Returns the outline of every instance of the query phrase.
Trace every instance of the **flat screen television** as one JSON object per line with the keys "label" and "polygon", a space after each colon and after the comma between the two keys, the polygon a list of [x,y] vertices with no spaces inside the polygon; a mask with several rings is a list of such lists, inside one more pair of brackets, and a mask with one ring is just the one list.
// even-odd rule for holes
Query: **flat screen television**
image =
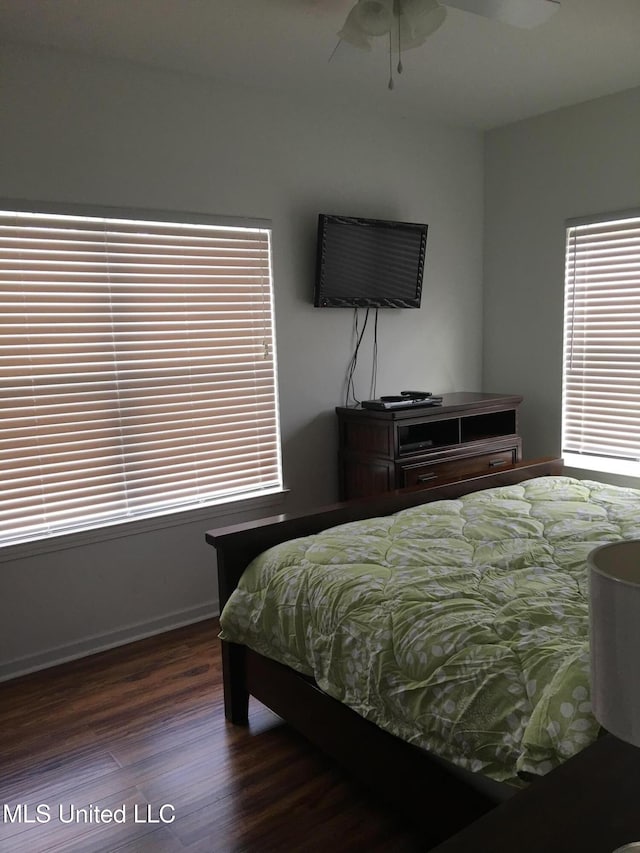
{"label": "flat screen television", "polygon": [[314,303],[315,307],[377,307],[420,308],[428,226],[423,224],[320,214],[318,221],[317,255]]}

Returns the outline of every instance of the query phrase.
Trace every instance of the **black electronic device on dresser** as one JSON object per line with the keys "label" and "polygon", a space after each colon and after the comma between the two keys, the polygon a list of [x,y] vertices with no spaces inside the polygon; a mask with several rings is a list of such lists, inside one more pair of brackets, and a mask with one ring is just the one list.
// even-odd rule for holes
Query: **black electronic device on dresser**
{"label": "black electronic device on dresser", "polygon": [[428,406],[441,405],[443,398],[440,396],[432,396],[431,392],[413,391],[400,391],[400,395],[392,395],[382,396],[375,399],[362,401],[361,405],[363,409],[379,410],[383,411],[404,408],[418,408]]}
{"label": "black electronic device on dresser", "polygon": [[472,392],[456,392],[442,396],[436,405],[426,399],[395,408],[338,407],[340,491],[343,501],[416,485],[435,485],[440,481],[492,471],[520,461],[522,457],[522,442],[518,432],[518,411],[523,397]]}

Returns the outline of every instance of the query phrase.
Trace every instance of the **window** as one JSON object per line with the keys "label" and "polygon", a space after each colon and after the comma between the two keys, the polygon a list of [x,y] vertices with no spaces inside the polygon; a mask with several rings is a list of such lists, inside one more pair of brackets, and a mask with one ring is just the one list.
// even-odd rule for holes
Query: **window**
{"label": "window", "polygon": [[563,391],[563,452],[566,461],[579,467],[632,475],[640,474],[640,444],[640,214],[569,223],[567,227]]}
{"label": "window", "polygon": [[271,273],[270,228],[264,225],[211,224],[210,220],[178,221],[181,217],[72,215],[23,211],[0,211],[0,380],[3,412],[0,422],[0,543],[4,544],[277,491],[282,488],[279,440]]}

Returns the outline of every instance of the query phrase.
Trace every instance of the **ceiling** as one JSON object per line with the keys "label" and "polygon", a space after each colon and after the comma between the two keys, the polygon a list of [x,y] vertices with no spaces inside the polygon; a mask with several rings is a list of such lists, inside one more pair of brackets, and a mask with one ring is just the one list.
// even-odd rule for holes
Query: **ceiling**
{"label": "ceiling", "polygon": [[561,0],[560,10],[546,23],[532,30],[523,30],[451,8],[444,25],[421,46],[403,56],[404,72],[391,92],[387,88],[389,58],[382,38],[369,54],[341,42],[330,62],[339,31],[354,0],[0,0],[0,43],[43,45],[142,63],[150,66],[206,76],[223,82],[276,89],[295,97],[397,114],[417,113],[424,119],[484,129],[640,85],[640,0]]}

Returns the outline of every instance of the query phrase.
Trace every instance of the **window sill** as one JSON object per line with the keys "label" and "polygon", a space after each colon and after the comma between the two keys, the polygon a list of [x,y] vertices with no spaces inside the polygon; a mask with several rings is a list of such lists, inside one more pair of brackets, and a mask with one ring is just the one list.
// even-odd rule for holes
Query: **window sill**
{"label": "window sill", "polygon": [[[613,478],[623,478],[630,481],[637,481],[640,477],[640,462],[634,461],[607,458],[564,452],[563,457],[565,468],[573,468],[585,474],[591,473],[595,475],[602,474],[612,475]],[[630,486],[637,487],[638,482],[629,482]]]}
{"label": "window sill", "polygon": [[205,528],[217,523],[217,519],[235,516],[229,523],[245,520],[247,516],[259,511],[260,515],[270,514],[282,505],[288,492],[287,488],[273,492],[222,503],[213,503],[193,508],[169,511],[144,518],[117,521],[94,528],[55,534],[26,542],[22,542],[0,546],[0,563],[97,543],[103,541],[134,536],[161,529],[202,522]]}

